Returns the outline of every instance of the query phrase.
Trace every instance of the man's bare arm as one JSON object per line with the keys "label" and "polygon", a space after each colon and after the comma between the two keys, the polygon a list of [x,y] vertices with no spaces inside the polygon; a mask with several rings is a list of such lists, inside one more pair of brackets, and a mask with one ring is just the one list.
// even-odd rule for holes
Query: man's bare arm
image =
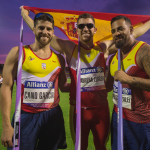
{"label": "man's bare arm", "polygon": [[33,32],[34,23],[33,21],[29,16],[29,10],[24,9],[23,6],[20,7],[21,11],[21,15],[26,23]]}
{"label": "man's bare arm", "polygon": [[137,55],[139,55],[136,57],[139,57],[139,60],[142,65],[142,70],[143,68],[149,77],[149,79],[144,79],[139,77],[135,77],[127,75],[125,72],[120,70],[115,72],[115,74],[114,78],[117,82],[119,80],[120,82],[125,83],[131,85],[135,87],[141,88],[142,90],[149,91],[150,93],[150,46],[146,44],[139,50],[139,51]]}
{"label": "man's bare arm", "polygon": [[59,77],[58,84],[59,88],[61,91],[62,92],[70,92],[70,83],[67,83],[67,78],[65,66],[65,61],[63,57],[64,56],[58,55],[59,59],[61,64],[62,70]]}
{"label": "man's bare arm", "polygon": [[134,29],[133,34],[134,38],[137,38],[141,36],[150,29],[150,20],[148,21],[144,24]]}
{"label": "man's bare arm", "polygon": [[2,117],[2,125],[3,129],[1,137],[2,144],[6,147],[11,147],[13,146],[12,143],[13,129],[11,125],[10,119],[11,105],[11,101],[12,91],[14,80],[16,76],[17,69],[18,53],[18,47],[14,47],[9,53],[7,57],[4,65],[3,74],[3,83],[1,89],[0,105],[0,109]]}
{"label": "man's bare arm", "polygon": [[54,35],[53,36],[51,43],[52,48],[53,48],[57,51],[63,54],[71,56],[74,48],[76,45],[75,43],[69,40],[65,40],[61,39]]}

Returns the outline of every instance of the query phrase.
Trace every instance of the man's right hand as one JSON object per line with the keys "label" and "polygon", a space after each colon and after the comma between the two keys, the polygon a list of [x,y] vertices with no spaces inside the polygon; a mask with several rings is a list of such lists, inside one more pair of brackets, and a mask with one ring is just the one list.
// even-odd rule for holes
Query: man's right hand
{"label": "man's right hand", "polygon": [[29,16],[29,10],[23,8],[23,6],[20,7],[21,11],[21,15],[24,19],[24,16]]}
{"label": "man's right hand", "polygon": [[9,147],[13,147],[13,144],[12,140],[14,132],[14,130],[12,126],[8,127],[3,128],[1,138],[2,145],[5,145],[3,146],[8,148]]}

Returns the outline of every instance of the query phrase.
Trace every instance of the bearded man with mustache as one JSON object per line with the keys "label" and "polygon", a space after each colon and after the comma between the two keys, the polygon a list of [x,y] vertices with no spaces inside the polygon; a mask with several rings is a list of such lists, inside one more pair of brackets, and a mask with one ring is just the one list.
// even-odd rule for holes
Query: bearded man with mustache
{"label": "bearded man with mustache", "polygon": [[114,110],[112,116],[111,134],[112,146],[112,150],[117,150],[117,124],[118,117],[117,119],[118,103],[118,81],[122,82],[122,96],[123,118],[123,144],[124,150],[149,150],[150,148],[150,107],[150,46],[146,43],[142,41],[138,41],[134,38],[133,33],[133,27],[131,23],[130,19],[124,16],[117,16],[111,19],[111,26],[112,30],[111,30],[114,42],[116,47],[120,49],[121,53],[121,70],[118,70],[118,53],[112,56],[109,61],[109,70],[106,82],[106,87],[109,92],[113,89],[113,94]]}

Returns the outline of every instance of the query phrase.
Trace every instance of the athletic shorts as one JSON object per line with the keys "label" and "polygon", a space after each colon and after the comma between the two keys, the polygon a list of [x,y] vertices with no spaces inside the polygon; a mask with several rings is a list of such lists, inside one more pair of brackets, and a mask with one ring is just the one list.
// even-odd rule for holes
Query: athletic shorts
{"label": "athletic shorts", "polygon": [[[20,138],[20,150],[49,150],[66,149],[67,145],[66,144],[66,139],[64,125],[64,121],[62,111],[59,105],[50,110],[38,113],[30,113],[23,111],[21,113],[21,119]],[[12,126],[14,126],[14,118],[13,116],[12,122]],[[12,148],[8,148],[7,150],[12,150]]]}
{"label": "athletic shorts", "polygon": [[[81,150],[87,150],[88,144],[88,138],[90,130],[91,130],[93,134],[93,138],[95,147],[95,150],[106,150],[106,144],[108,140],[110,128],[110,118],[109,109],[108,105],[107,105],[102,108],[89,108],[87,109],[81,108]],[[71,110],[70,113],[70,126],[74,125],[73,126],[75,127],[69,127],[71,128],[72,139],[74,139],[76,127],[76,109],[74,106],[74,111],[72,111],[72,115],[71,114]],[[73,114],[73,117],[71,117],[72,116]]]}
{"label": "athletic shorts", "polygon": [[[148,124],[143,124],[137,123],[127,120],[123,118],[123,136],[124,150],[150,150],[150,123]],[[117,150],[117,114],[114,110],[112,115],[111,132],[111,138],[112,150]]]}

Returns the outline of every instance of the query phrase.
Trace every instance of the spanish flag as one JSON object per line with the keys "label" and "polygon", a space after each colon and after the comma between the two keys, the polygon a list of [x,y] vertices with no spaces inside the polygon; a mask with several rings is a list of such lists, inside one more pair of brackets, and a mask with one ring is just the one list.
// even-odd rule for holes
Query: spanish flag
{"label": "spanish flag", "polygon": [[95,19],[95,26],[97,29],[97,31],[95,35],[94,36],[94,43],[100,41],[106,40],[110,40],[112,39],[111,32],[111,27],[110,22],[112,18],[118,15],[123,15],[129,18],[130,18],[132,24],[134,28],[141,25],[146,22],[150,19],[150,15],[139,15],[121,14],[110,13],[92,12],[79,11],[65,10],[51,9],[47,9],[41,8],[24,6],[24,8],[29,10],[36,14],[42,12],[51,14],[54,18],[54,26],[58,27],[68,38],[76,43],[78,42],[77,27],[77,19],[80,14],[87,13],[91,14]]}
{"label": "spanish flag", "polygon": [[[68,38],[76,43],[78,43],[77,26],[77,19],[80,14],[87,13],[91,14],[95,19],[95,26],[97,29],[97,31],[95,35],[94,36],[94,43],[100,41],[107,40],[111,40],[112,38],[111,31],[111,27],[110,22],[112,18],[118,15],[122,15],[127,17],[130,18],[132,24],[134,28],[140,26],[146,22],[150,19],[150,16],[144,15],[139,15],[121,14],[107,13],[93,12],[75,11],[67,10],[47,9],[32,7],[24,6],[24,8],[30,10],[34,13],[36,14],[41,12],[46,13],[48,13],[52,15],[54,19],[54,26],[58,27]],[[76,105],[77,109],[77,115],[76,134],[76,139],[75,150],[81,150],[81,139],[80,141],[81,133],[80,119],[81,113],[79,110],[81,110],[81,106],[78,105]],[[80,93],[80,86],[78,86],[79,81],[80,83],[80,78],[79,79],[77,83],[77,90],[78,88]],[[75,143],[75,138],[74,140],[75,135],[72,133],[71,132],[73,140]],[[79,96],[77,100],[77,102],[76,104],[78,104],[80,101]],[[80,65],[78,65],[78,70],[80,70]],[[78,63],[80,59],[79,60],[80,57],[78,55]],[[121,146],[120,145],[119,150],[121,150]],[[77,76],[80,77],[79,73]]]}

